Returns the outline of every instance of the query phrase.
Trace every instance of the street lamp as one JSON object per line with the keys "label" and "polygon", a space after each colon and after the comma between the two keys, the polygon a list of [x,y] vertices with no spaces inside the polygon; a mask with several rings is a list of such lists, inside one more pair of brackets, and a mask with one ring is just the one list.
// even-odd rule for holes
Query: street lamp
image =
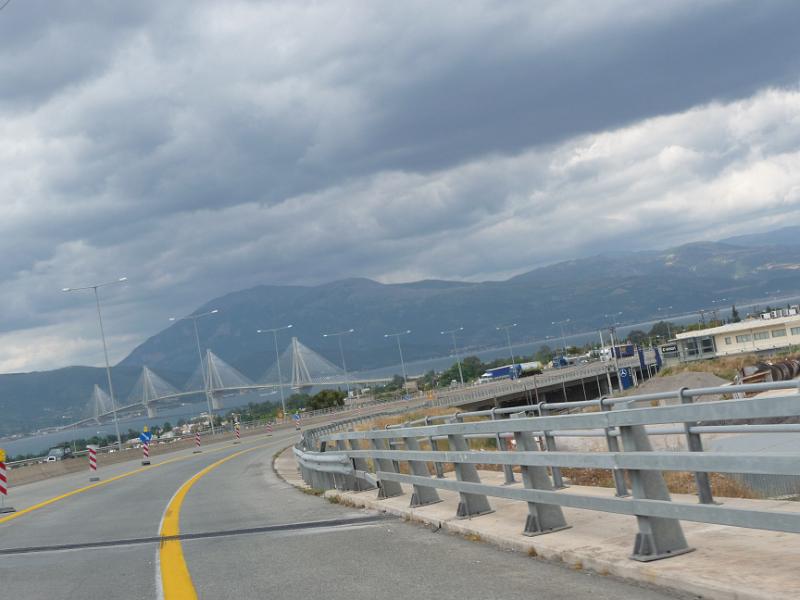
{"label": "street lamp", "polygon": [[398,347],[400,357],[404,383],[404,389],[407,385],[407,377],[401,345],[400,341],[400,337],[411,333],[410,329],[403,332],[393,333],[384,334],[384,338],[388,338],[393,337],[396,339]]}
{"label": "street lamp", "polygon": [[[667,336],[668,340],[671,339],[671,329],[669,320],[665,321],[667,328]],[[667,307],[657,307],[657,311],[661,312],[663,310],[672,310],[673,306],[669,306]],[[664,318],[668,319],[669,317],[668,315],[664,315]]]}
{"label": "street lamp", "polygon": [[563,354],[566,358],[567,351],[564,329],[564,325],[570,322],[569,318],[566,319],[561,321],[556,321],[552,322],[552,325],[558,325],[560,326]]}
{"label": "street lamp", "polygon": [[342,336],[348,334],[353,333],[355,329],[351,328],[349,330],[331,333],[326,333],[322,334],[324,338],[331,337],[337,337],[340,353],[342,364],[343,372],[344,370],[345,381],[348,397],[349,399],[351,392],[345,359],[343,351],[342,342]]}
{"label": "street lamp", "polygon": [[507,339],[507,343],[511,358],[511,364],[514,365],[514,356],[510,338],[509,329],[517,326],[517,322],[512,324],[496,326],[496,330],[500,331],[501,330],[505,330],[506,337]]}
{"label": "street lamp", "polygon": [[614,336],[617,324],[619,324],[617,318],[618,316],[622,315],[622,311],[610,314],[605,314],[604,317],[613,323],[609,328],[611,340],[611,352],[614,363],[617,376],[618,387],[621,394],[623,391],[623,386],[620,374],[620,368],[619,368],[617,343]]}
{"label": "street lamp", "polygon": [[113,389],[111,370],[109,361],[99,298],[98,288],[113,285],[127,281],[127,277],[121,277],[114,281],[94,285],[79,287],[68,287],[62,288],[62,292],[69,292],[89,290],[93,290],[95,298],[99,325],[103,347],[107,377],[115,427],[119,450],[122,450],[121,438],[117,414],[116,402]]}
{"label": "street lamp", "polygon": [[260,334],[265,333],[273,333],[274,345],[276,357],[277,372],[278,378],[278,385],[280,392],[283,417],[284,423],[286,418],[286,413],[285,394],[283,389],[280,365],[280,358],[277,341],[277,332],[283,330],[289,329],[294,326],[290,324],[286,326],[269,329],[258,329],[256,332]]}
{"label": "street lamp", "polygon": [[200,318],[219,313],[218,308],[207,312],[178,318],[170,316],[169,320],[174,322],[187,319],[192,320],[193,324],[196,344],[198,355],[200,362],[201,374],[203,378],[204,391],[206,395],[210,421],[211,425],[212,437],[215,433],[213,406],[211,396],[211,390],[210,373],[207,379],[200,342],[197,321]]}
{"label": "street lamp", "polygon": [[455,334],[458,332],[463,331],[463,326],[452,330],[444,331],[439,332],[442,335],[451,335],[453,344],[454,351],[457,361],[458,368],[460,380],[461,385],[464,386],[464,381],[460,358],[457,347]]}

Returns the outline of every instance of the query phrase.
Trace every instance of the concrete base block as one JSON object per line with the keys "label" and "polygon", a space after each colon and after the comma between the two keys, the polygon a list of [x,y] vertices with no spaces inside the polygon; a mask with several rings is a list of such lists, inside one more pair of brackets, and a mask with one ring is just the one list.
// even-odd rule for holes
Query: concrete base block
{"label": "concrete base block", "polygon": [[198,449],[199,450],[195,450],[194,449],[193,454],[198,454],[202,452],[202,451]]}
{"label": "concrete base block", "polygon": [[90,477],[89,480],[91,482],[96,482],[100,481],[100,477],[96,476],[94,477]]}
{"label": "concrete base block", "polygon": [[529,529],[529,524],[526,524],[526,528],[521,534],[528,537],[533,537],[570,529],[573,526],[567,525],[561,526],[548,529],[544,530],[536,528],[536,526],[532,526]]}
{"label": "concrete base block", "polygon": [[458,504],[456,517],[459,519],[467,519],[484,515],[490,514],[496,511],[492,509],[482,510],[475,512],[470,513],[465,503],[462,501]]}
{"label": "concrete base block", "polygon": [[420,500],[416,492],[415,491],[412,495],[409,507],[414,508],[424,506],[428,506],[442,502],[442,500],[437,498],[438,499],[426,500]]}
{"label": "concrete base block", "polygon": [[15,508],[8,506],[3,506],[5,507],[0,507],[0,514],[2,514],[16,512]]}
{"label": "concrete base block", "polygon": [[141,463],[141,465],[146,466],[148,466],[152,463],[148,460],[142,460]]}
{"label": "concrete base block", "polygon": [[633,553],[630,556],[631,559],[643,562],[649,562],[688,553],[695,549],[687,546],[664,550],[659,550],[656,542],[656,538],[651,534],[646,534],[640,532],[636,534]]}

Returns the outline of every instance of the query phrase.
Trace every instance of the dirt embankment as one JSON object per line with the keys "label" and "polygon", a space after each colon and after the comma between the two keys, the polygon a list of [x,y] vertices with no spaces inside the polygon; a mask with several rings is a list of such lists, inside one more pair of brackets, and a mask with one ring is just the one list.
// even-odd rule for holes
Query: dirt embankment
{"label": "dirt embankment", "polygon": [[[663,375],[645,380],[638,388],[627,391],[624,395],[634,395],[677,391],[682,388],[703,388],[724,386],[732,382],[710,372],[702,371],[682,371],[678,373]],[[706,396],[699,398],[700,401],[717,400],[722,396]]]}

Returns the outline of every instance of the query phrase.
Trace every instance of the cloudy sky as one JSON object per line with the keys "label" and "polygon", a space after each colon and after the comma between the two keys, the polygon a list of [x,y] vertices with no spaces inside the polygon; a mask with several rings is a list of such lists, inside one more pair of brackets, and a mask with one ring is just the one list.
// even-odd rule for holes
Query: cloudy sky
{"label": "cloudy sky", "polygon": [[360,275],[387,282],[432,278],[481,280],[503,278],[558,259],[595,253],[623,238],[631,248],[653,248],[800,223],[800,5],[796,2],[514,2],[468,1],[339,2],[12,0],[0,14],[0,373],[103,362],[90,295],[60,293],[61,288],[128,276],[130,283],[103,292],[112,359],[121,359],[138,343],[166,326],[168,315],[187,313],[216,295],[263,283],[313,283]]}

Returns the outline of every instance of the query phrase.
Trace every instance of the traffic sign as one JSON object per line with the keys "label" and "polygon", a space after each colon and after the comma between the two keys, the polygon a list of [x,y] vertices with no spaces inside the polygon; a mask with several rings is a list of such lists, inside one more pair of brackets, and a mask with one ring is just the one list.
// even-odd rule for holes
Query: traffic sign
{"label": "traffic sign", "polygon": [[0,462],[5,462],[6,460],[6,454],[4,449],[0,448]]}
{"label": "traffic sign", "polygon": [[147,426],[144,426],[142,433],[139,436],[139,440],[144,444],[148,442],[152,439],[152,432],[150,432]]}
{"label": "traffic sign", "polygon": [[301,417],[299,413],[294,413],[292,416],[293,420],[298,421],[300,421]]}

